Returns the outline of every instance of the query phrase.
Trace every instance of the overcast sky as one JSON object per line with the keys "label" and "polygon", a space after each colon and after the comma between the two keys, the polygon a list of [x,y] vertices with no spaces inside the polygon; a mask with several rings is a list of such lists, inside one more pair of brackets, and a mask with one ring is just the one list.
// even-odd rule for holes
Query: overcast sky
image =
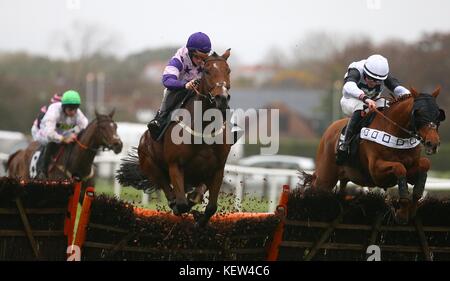
{"label": "overcast sky", "polygon": [[198,1],[186,0],[62,0],[0,0],[0,51],[26,50],[30,52],[54,56],[59,56],[63,53],[56,39],[64,32],[69,33],[74,21],[98,25],[107,33],[115,34],[119,44],[113,50],[121,56],[147,48],[169,45],[180,46],[184,44],[191,33],[201,30],[211,36],[215,50],[222,52],[229,46],[243,63],[254,63],[265,57],[271,48],[276,47],[289,52],[301,51],[304,36],[312,32],[323,31],[333,34],[339,34],[347,38],[368,36],[377,42],[390,38],[402,39],[408,41],[416,40],[423,32],[442,31],[450,31],[450,0],[440,0],[415,1],[407,0],[312,0],[308,1],[292,0],[202,0]]}

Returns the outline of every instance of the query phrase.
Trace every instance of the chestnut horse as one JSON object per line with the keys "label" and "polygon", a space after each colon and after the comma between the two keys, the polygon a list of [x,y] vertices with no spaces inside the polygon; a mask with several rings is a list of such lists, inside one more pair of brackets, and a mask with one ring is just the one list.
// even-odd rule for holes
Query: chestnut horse
{"label": "chestnut horse", "polygon": [[[225,164],[231,147],[225,140],[229,127],[226,122],[220,123],[222,129],[216,134],[224,141],[211,143],[204,142],[206,135],[192,129],[200,125],[193,122],[193,126],[187,126],[179,122],[172,122],[167,128],[161,141],[154,141],[148,130],[142,135],[138,148],[138,156],[123,162],[117,176],[120,183],[125,186],[132,186],[139,189],[147,189],[147,192],[158,189],[162,189],[174,214],[179,215],[189,212],[192,206],[202,202],[203,193],[209,190],[209,201],[203,214],[195,213],[194,217],[198,226],[205,226],[216,211],[219,191],[222,184]],[[191,116],[204,112],[209,109],[218,109],[223,117],[228,108],[230,81],[230,70],[227,60],[230,55],[230,48],[221,57],[215,53],[205,57],[202,77],[199,82],[197,93],[185,102],[183,109],[187,110]],[[184,134],[189,134],[190,143],[177,144],[173,139],[173,131],[180,128]],[[136,177],[146,181],[147,187],[138,186]],[[202,130],[213,122],[200,120]],[[194,112],[194,102],[201,102],[201,108]],[[193,143],[194,136],[199,137],[203,140],[199,143]],[[192,186],[195,193],[189,192]]]}
{"label": "chestnut horse", "polygon": [[[427,156],[436,153],[440,142],[438,131],[439,125],[445,118],[445,112],[439,108],[436,102],[436,98],[439,94],[439,87],[431,94],[419,94],[415,89],[411,89],[411,94],[405,95],[391,102],[389,107],[384,109],[382,113],[378,111],[369,128],[377,129],[399,138],[417,139],[422,144],[409,149],[399,149],[384,146],[372,141],[361,139],[359,145],[359,167],[347,165],[339,166],[335,161],[336,145],[342,129],[347,123],[347,119],[337,120],[329,126],[321,138],[316,157],[316,169],[312,176],[304,173],[306,186],[311,183],[311,187],[331,191],[339,180],[343,190],[349,181],[361,186],[373,187],[377,186],[385,189],[398,185],[400,198],[400,208],[397,212],[396,218],[402,222],[408,221],[411,214],[414,215],[418,200],[422,197],[427,176],[427,172],[430,168],[430,159],[421,156],[421,147],[424,146]],[[414,184],[412,202],[409,197],[407,183]]]}
{"label": "chestnut horse", "polygon": [[[96,118],[88,124],[88,125],[78,136],[77,141],[71,144],[61,145],[58,152],[53,156],[53,160],[48,167],[48,179],[57,180],[77,178],[84,182],[92,180],[93,175],[92,164],[95,156],[100,148],[111,149],[117,154],[121,152],[122,148],[122,143],[117,133],[117,125],[113,120],[114,110],[108,115],[101,115],[96,112]],[[17,151],[9,157],[7,164],[8,176],[27,180],[31,179],[30,172],[30,164],[33,156],[40,146],[39,142],[32,142],[26,149]]]}

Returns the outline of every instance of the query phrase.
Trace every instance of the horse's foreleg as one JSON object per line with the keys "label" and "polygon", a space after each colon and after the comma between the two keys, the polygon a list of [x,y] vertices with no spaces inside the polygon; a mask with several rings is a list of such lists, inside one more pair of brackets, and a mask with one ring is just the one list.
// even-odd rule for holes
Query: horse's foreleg
{"label": "horse's foreleg", "polygon": [[430,161],[430,160],[424,157],[421,157],[418,162],[418,165],[412,169],[408,171],[408,180],[412,177],[414,177],[412,181],[409,182],[413,184],[414,184],[413,193],[413,202],[417,202],[423,195],[424,190],[427,177],[427,173],[431,166]]}
{"label": "horse's foreleg", "polygon": [[394,175],[397,179],[399,189],[399,193],[400,199],[408,199],[409,197],[407,182],[406,175],[407,177],[407,171],[405,167],[402,163],[380,160],[369,164],[370,173],[375,184],[378,185],[382,184],[387,176]]}
{"label": "horse's foreleg", "polygon": [[216,213],[217,209],[217,204],[219,192],[222,184],[223,178],[223,170],[219,170],[221,171],[216,172],[212,180],[209,184],[209,200],[204,212],[204,213],[197,221],[197,225],[201,227],[202,227],[206,226],[211,217]]}
{"label": "horse's foreleg", "polygon": [[407,175],[407,171],[405,167],[402,163],[387,161],[380,160],[371,163],[370,167],[372,177],[377,186],[379,182],[383,182],[383,179],[388,176],[393,174],[397,179],[399,198],[400,209],[397,213],[397,217],[401,223],[406,223],[409,219],[410,213],[409,215],[410,200],[409,196],[407,180],[406,175]]}
{"label": "horse's foreleg", "polygon": [[173,210],[176,204],[175,199],[175,194],[173,190],[170,185],[169,179],[168,179],[166,174],[161,169],[159,165],[152,159],[144,155],[139,158],[144,160],[140,160],[140,168],[143,173],[149,180],[149,181],[154,183],[157,187],[162,189],[167,200],[170,208]]}
{"label": "horse's foreleg", "polygon": [[185,195],[184,182],[184,173],[177,163],[171,163],[169,166],[169,173],[171,182],[174,187],[175,195],[175,200],[176,204],[174,208],[173,209],[175,214],[178,215],[185,213],[189,211],[189,208],[187,200]]}
{"label": "horse's foreleg", "polygon": [[414,184],[411,210],[412,216],[415,216],[417,209],[418,205],[418,201],[422,198],[427,178],[427,173],[431,166],[429,159],[423,157],[419,159],[417,166],[410,170],[408,170],[408,178],[414,177],[414,181],[410,181]]}

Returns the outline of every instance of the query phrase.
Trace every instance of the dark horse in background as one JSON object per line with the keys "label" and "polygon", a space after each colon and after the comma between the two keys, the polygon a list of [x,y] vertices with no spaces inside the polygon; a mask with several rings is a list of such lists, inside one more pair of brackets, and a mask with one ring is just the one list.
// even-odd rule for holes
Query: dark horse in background
{"label": "dark horse in background", "polygon": [[[78,134],[77,141],[73,143],[69,144],[60,145],[57,153],[53,155],[52,160],[48,168],[48,179],[55,180],[71,179],[75,177],[83,181],[83,189],[89,185],[93,186],[93,178],[94,174],[92,166],[95,157],[100,148],[111,149],[117,154],[121,152],[122,148],[122,142],[120,138],[117,134],[117,124],[113,121],[114,109],[109,115],[101,115],[96,112],[96,118],[90,122],[86,128]],[[30,166],[32,158],[36,151],[40,148],[40,143],[33,141],[26,149],[17,151],[9,157],[7,164],[8,176],[27,180],[31,179],[30,174]]]}
{"label": "dark horse in background", "polygon": [[[389,107],[384,109],[382,113],[378,112],[369,127],[386,132],[394,136],[402,138],[417,138],[422,144],[410,149],[397,149],[384,146],[374,142],[362,139],[359,144],[359,167],[353,167],[349,165],[338,166],[335,161],[336,146],[342,129],[347,123],[347,119],[339,120],[330,125],[323,135],[316,156],[316,169],[313,175],[305,174],[305,185],[311,184],[312,188],[322,189],[331,191],[339,179],[341,187],[345,189],[346,184],[350,181],[361,186],[373,187],[377,186],[385,189],[398,185],[400,198],[399,202],[400,208],[397,212],[397,219],[404,223],[414,214],[419,200],[423,194],[427,177],[427,173],[430,168],[430,159],[421,156],[422,146],[428,156],[436,153],[440,144],[438,130],[440,122],[445,120],[445,112],[437,106],[436,99],[440,91],[438,87],[431,95],[418,92],[411,88],[411,94],[403,96],[391,102]],[[412,202],[409,195],[407,183],[414,184]]]}
{"label": "dark horse in background", "polygon": [[[136,184],[140,177],[152,186],[151,190],[162,189],[174,214],[179,215],[189,212],[192,206],[202,202],[203,193],[209,190],[209,201],[203,214],[195,213],[196,225],[205,226],[212,215],[216,212],[218,196],[223,179],[225,163],[232,144],[227,144],[225,131],[230,127],[226,122],[221,123],[223,129],[215,134],[223,140],[222,144],[218,143],[206,144],[203,140],[199,145],[193,142],[194,136],[199,134],[204,141],[205,136],[190,127],[178,122],[171,122],[161,141],[154,141],[148,130],[142,135],[138,148],[138,156],[123,162],[117,176],[120,183],[125,186],[133,186],[140,189],[145,189]],[[221,57],[215,53],[209,56],[205,55],[205,62],[203,70],[203,74],[198,86],[197,94],[193,94],[184,104],[183,108],[189,111],[190,116],[194,116],[194,101],[202,101],[201,114],[209,109],[219,109],[223,117],[228,108],[230,81],[230,69],[226,61],[230,55],[230,48]],[[190,133],[191,143],[175,144],[172,138],[172,132],[177,126],[183,127],[183,133]],[[212,121],[202,121],[202,132]],[[194,193],[187,193],[192,186]]]}

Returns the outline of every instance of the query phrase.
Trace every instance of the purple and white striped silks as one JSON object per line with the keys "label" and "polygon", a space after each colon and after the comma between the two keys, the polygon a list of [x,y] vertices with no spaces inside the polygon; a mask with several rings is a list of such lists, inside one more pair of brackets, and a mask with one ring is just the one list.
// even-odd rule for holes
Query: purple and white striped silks
{"label": "purple and white striped silks", "polygon": [[164,70],[162,80],[163,86],[170,90],[181,89],[185,87],[185,84],[191,80],[201,78],[202,73],[200,67],[195,67],[192,62],[189,56],[187,47],[183,47],[178,49],[175,55],[171,59],[168,63]]}

